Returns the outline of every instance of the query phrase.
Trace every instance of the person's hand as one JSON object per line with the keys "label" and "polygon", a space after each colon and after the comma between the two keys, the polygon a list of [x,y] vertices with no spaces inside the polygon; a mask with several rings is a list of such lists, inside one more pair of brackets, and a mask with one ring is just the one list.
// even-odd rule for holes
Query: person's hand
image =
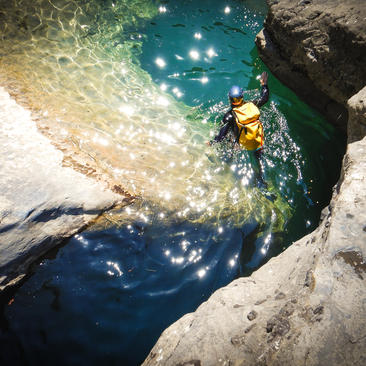
{"label": "person's hand", "polygon": [[267,72],[264,72],[261,74],[260,83],[262,86],[267,84],[268,76]]}

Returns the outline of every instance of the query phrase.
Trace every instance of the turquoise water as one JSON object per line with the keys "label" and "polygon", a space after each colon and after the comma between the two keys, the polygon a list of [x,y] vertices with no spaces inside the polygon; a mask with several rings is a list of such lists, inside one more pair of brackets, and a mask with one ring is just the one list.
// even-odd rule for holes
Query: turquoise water
{"label": "turquoise water", "polygon": [[219,130],[221,117],[227,109],[227,91],[233,83],[243,86],[248,100],[259,95],[258,75],[267,70],[257,55],[253,40],[262,26],[266,10],[265,1],[166,1],[162,2],[116,1],[36,1],[25,7],[23,1],[1,1],[0,81],[18,100],[40,116],[42,122],[57,134],[55,119],[81,153],[91,154],[106,174],[139,198],[133,206],[108,213],[94,226],[70,239],[65,245],[51,253],[33,268],[33,274],[4,305],[1,323],[1,364],[59,365],[72,364],[111,364],[136,365],[142,362],[163,330],[185,313],[193,311],[216,290],[241,275],[246,275],[317,226],[321,209],[329,202],[332,187],[337,179],[345,142],[343,137],[316,112],[303,103],[269,73],[270,100],[262,110],[262,121],[266,132],[265,173],[271,191],[278,197],[272,203],[254,186],[250,156],[245,152],[235,152],[227,145],[215,148],[206,147],[205,142]]}

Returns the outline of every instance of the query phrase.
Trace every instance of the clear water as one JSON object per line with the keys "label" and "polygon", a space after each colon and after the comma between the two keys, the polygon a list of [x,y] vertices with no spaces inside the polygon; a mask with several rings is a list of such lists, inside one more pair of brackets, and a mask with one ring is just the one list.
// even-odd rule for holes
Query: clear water
{"label": "clear water", "polygon": [[261,29],[266,11],[265,1],[143,1],[0,0],[0,82],[20,103],[31,110],[40,128],[65,151],[65,162],[113,186],[116,182],[130,193],[138,197],[134,205],[107,213],[94,227],[70,239],[68,243],[46,257],[34,269],[33,274],[4,306],[1,327],[0,361],[15,364],[118,364],[135,365],[142,362],[162,331],[186,312],[193,311],[217,289],[240,275],[246,275],[317,226],[321,209],[329,202],[332,187],[337,179],[345,142],[343,137],[317,113],[302,102],[270,74],[270,101],[262,110],[262,120],[266,133],[265,172],[270,191],[278,197],[272,202],[254,184],[251,157],[245,152],[233,151],[227,144],[213,149],[204,144],[219,130],[221,116],[227,109],[227,91],[233,83],[244,86],[248,100],[259,95],[258,75],[267,69],[259,59],[254,44],[255,35]]}

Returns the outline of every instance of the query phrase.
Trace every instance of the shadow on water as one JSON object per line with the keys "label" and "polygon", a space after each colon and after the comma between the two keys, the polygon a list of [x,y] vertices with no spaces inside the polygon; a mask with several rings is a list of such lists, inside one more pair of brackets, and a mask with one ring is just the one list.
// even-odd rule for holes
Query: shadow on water
{"label": "shadow on water", "polygon": [[65,151],[65,163],[97,178],[102,174],[138,198],[132,205],[106,213],[93,227],[72,237],[68,243],[41,260],[31,277],[7,297],[2,309],[0,354],[6,364],[118,364],[135,365],[142,362],[162,331],[181,316],[194,310],[216,290],[239,276],[247,275],[299,238],[316,227],[321,210],[329,201],[332,185],[336,182],[344,146],[342,138],[322,117],[304,104],[269,73],[270,101],[262,109],[261,119],[266,133],[266,144],[263,161],[270,192],[277,197],[272,201],[256,186],[252,157],[246,152],[233,151],[230,142],[211,148],[204,144],[220,129],[222,116],[227,109],[227,90],[234,84],[243,85],[246,99],[257,98],[260,92],[257,76],[266,69],[258,57],[254,44],[254,36],[261,29],[266,10],[265,1],[229,1],[224,5],[219,1],[166,1],[158,3],[150,1],[38,1],[0,0],[0,82],[24,105],[31,109],[39,127]]}

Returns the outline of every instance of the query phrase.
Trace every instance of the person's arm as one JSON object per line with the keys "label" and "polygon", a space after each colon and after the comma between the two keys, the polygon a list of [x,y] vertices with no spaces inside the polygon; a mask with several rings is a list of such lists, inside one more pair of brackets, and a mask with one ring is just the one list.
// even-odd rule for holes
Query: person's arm
{"label": "person's arm", "polygon": [[210,143],[212,144],[213,143],[220,142],[225,138],[229,131],[232,124],[234,118],[230,109],[224,116],[222,121],[224,124],[221,128],[219,132],[215,137]]}
{"label": "person's arm", "polygon": [[260,82],[262,86],[261,91],[261,93],[259,99],[254,100],[253,102],[257,107],[261,107],[262,106],[268,101],[269,97],[269,89],[267,84],[268,74],[265,72],[263,72],[261,76]]}

